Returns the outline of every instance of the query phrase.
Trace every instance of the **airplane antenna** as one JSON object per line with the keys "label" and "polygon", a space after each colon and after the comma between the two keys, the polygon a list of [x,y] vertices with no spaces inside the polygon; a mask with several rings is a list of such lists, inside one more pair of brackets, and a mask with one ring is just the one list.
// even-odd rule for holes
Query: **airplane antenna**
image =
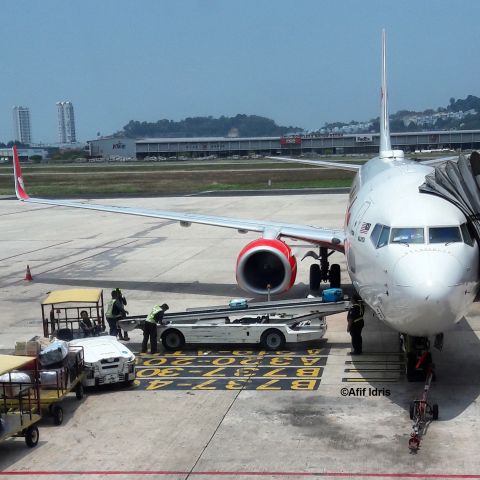
{"label": "airplane antenna", "polygon": [[391,145],[389,124],[388,107],[387,87],[386,68],[386,38],[385,29],[382,29],[382,73],[381,96],[380,134],[380,157],[392,157],[392,149]]}

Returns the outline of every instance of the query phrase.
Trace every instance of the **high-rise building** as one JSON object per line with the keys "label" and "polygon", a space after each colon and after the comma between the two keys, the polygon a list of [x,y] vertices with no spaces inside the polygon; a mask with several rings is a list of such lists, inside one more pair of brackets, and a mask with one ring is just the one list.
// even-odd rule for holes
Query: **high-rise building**
{"label": "high-rise building", "polygon": [[31,128],[29,107],[15,106],[13,108],[13,118],[14,126],[15,140],[25,144],[30,144],[32,140],[31,137]]}
{"label": "high-rise building", "polygon": [[75,143],[76,139],[75,122],[73,105],[71,102],[67,101],[56,102],[58,113],[58,125],[59,143]]}

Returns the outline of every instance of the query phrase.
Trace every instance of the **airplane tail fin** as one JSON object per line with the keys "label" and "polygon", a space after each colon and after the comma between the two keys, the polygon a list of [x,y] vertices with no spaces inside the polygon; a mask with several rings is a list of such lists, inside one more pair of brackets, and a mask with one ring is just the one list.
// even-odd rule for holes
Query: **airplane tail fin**
{"label": "airplane tail fin", "polygon": [[26,191],[24,185],[21,168],[18,155],[17,149],[15,145],[13,147],[13,159],[14,169],[15,185],[15,189],[16,195],[19,200],[28,200],[29,196]]}
{"label": "airplane tail fin", "polygon": [[382,72],[381,95],[380,129],[380,158],[403,158],[403,151],[399,150],[392,150],[390,135],[388,107],[387,77],[386,66],[386,39],[385,28],[382,31]]}

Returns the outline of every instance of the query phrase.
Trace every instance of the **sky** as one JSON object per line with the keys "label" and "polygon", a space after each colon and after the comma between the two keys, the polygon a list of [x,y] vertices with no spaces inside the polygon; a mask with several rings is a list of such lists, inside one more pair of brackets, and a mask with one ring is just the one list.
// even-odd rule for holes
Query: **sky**
{"label": "sky", "polygon": [[477,58],[480,45],[480,2],[476,0],[296,0],[81,0],[2,0],[0,6],[1,17],[0,66],[0,142],[13,139],[12,106],[18,105],[30,107],[33,142],[58,142],[56,101],[69,100],[74,104],[78,139],[84,141],[116,132],[131,120],[154,121],[165,118],[175,120],[196,116],[232,116],[238,113],[262,115],[273,119],[279,124],[313,130],[333,121],[369,120],[379,115],[381,28],[387,31],[389,99],[391,113],[401,109],[421,110],[447,105],[450,98],[463,98],[470,94],[480,96],[480,63]]}

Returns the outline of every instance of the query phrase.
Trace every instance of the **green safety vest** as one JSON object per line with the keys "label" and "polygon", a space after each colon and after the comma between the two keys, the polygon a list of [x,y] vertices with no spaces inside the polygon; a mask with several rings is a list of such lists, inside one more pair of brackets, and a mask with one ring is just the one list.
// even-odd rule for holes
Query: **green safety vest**
{"label": "green safety vest", "polygon": [[161,305],[155,305],[151,311],[148,315],[146,319],[147,322],[156,323],[155,316],[158,312],[162,310]]}
{"label": "green safety vest", "polygon": [[113,299],[110,299],[107,305],[106,317],[109,318],[113,318],[113,307],[115,303],[116,300],[112,298]]}
{"label": "green safety vest", "polygon": [[363,303],[359,303],[361,304],[353,304],[352,307],[357,306],[360,308],[360,316],[352,321],[352,323],[355,323],[361,320],[363,320],[363,318],[365,307]]}

